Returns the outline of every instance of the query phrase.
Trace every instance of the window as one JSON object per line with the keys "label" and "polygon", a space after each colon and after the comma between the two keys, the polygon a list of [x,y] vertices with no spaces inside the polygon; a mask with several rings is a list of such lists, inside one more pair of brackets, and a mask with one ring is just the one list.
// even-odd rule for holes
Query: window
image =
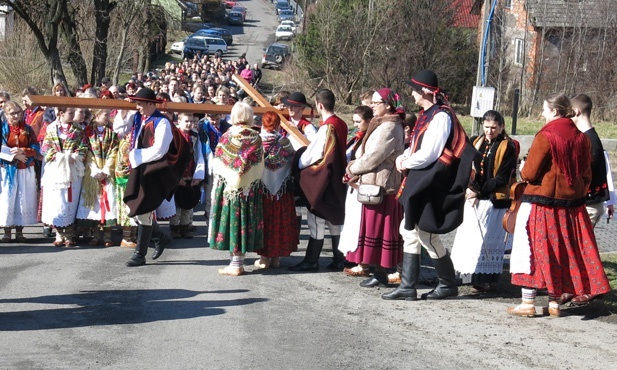
{"label": "window", "polygon": [[524,42],[523,39],[517,38],[515,40],[515,47],[514,64],[519,66],[523,64],[525,50],[524,46]]}
{"label": "window", "polygon": [[512,0],[503,0],[503,4],[504,8],[511,9],[512,7]]}

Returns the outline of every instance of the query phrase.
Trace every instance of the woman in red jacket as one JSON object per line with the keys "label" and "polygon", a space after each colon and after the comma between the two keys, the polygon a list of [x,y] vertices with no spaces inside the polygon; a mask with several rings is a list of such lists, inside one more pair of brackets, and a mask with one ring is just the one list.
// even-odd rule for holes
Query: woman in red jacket
{"label": "woman in red jacket", "polygon": [[559,303],[563,303],[562,294],[569,293],[575,303],[584,303],[611,290],[600,259],[593,229],[585,207],[585,198],[591,179],[591,149],[589,139],[578,130],[570,118],[574,114],[569,100],[565,95],[555,95],[545,100],[542,114],[547,123],[536,136],[529,151],[527,159],[521,171],[521,176],[528,184],[525,190],[516,223],[511,260],[512,284],[522,286],[522,304],[507,309],[510,314],[518,316],[534,316],[536,312],[534,302],[537,289],[547,289],[549,294],[549,304],[542,313],[560,317]]}

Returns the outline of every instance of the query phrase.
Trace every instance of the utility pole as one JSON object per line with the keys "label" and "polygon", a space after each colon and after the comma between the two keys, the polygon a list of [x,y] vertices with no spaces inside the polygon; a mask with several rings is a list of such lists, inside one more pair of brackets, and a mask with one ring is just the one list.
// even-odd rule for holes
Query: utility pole
{"label": "utility pole", "polygon": [[[486,86],[486,80],[483,84],[482,77],[483,71],[488,69],[488,57],[485,61],[483,56],[489,54],[483,45],[490,45],[490,32],[487,33],[487,29],[489,26],[489,19],[491,8],[491,4],[493,0],[484,0],[484,5],[482,25],[481,35],[482,35],[480,42],[479,48],[476,83],[476,86]],[[481,119],[476,117],[474,120],[474,124],[472,128],[472,135],[480,135],[480,129],[482,124]],[[486,33],[486,40],[484,37]]]}

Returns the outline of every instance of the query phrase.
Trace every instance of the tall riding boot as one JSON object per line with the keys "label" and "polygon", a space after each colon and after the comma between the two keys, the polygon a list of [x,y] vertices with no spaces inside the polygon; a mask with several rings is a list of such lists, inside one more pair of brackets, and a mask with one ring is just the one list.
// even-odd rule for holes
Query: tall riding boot
{"label": "tall riding boot", "polygon": [[127,267],[141,266],[146,264],[145,256],[146,256],[153,230],[153,226],[149,225],[142,225],[138,225],[137,245],[133,254],[129,260],[126,264]]}
{"label": "tall riding boot", "polygon": [[180,234],[183,239],[192,239],[193,237],[192,233],[191,235],[190,224],[186,224],[188,225],[181,225],[179,226],[179,230]]}
{"label": "tall riding boot", "polygon": [[131,248],[135,248],[136,244],[133,240],[133,227],[129,226],[125,226],[123,227],[122,228],[122,240],[120,246],[122,247]]}
{"label": "tall riding boot", "polygon": [[332,236],[331,239],[332,245],[333,259],[331,263],[327,267],[328,269],[338,271],[343,271],[344,266],[345,257],[343,253],[339,251],[340,235],[338,236]]}
{"label": "tall riding boot", "polygon": [[437,287],[428,293],[423,294],[421,298],[424,299],[443,299],[449,297],[454,297],[458,295],[458,289],[455,277],[455,272],[453,263],[448,252],[444,257],[432,260],[437,273],[439,283]]}
{"label": "tall riding boot", "polygon": [[153,223],[152,239],[154,246],[155,251],[152,256],[152,259],[155,260],[161,256],[165,248],[168,247],[171,242],[171,237],[165,234],[162,230],[157,222]]}
{"label": "tall riding boot", "polygon": [[392,292],[383,294],[382,298],[386,300],[396,300],[403,299],[411,301],[417,300],[417,294],[416,285],[419,279],[421,264],[420,254],[403,253],[403,263],[401,275],[401,284],[394,290]]}
{"label": "tall riding boot", "polygon": [[306,254],[302,262],[296,265],[289,267],[289,271],[313,272],[317,272],[319,268],[319,257],[324,243],[324,239],[316,240],[318,239],[309,238]]}
{"label": "tall riding boot", "polygon": [[170,235],[172,239],[179,239],[181,238],[180,229],[180,225],[174,225],[170,224],[169,226],[170,230]]}

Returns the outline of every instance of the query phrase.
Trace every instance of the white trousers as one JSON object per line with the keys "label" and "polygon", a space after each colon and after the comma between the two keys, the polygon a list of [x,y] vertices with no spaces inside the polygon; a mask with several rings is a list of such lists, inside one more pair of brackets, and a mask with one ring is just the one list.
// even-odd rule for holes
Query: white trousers
{"label": "white trousers", "polygon": [[446,250],[441,241],[439,234],[434,234],[421,230],[417,226],[412,230],[405,229],[405,219],[403,219],[399,227],[399,231],[404,241],[403,249],[404,253],[419,254],[421,253],[421,247],[425,248],[432,259],[437,259],[446,256]]}
{"label": "white trousers", "polygon": [[307,212],[307,222],[309,230],[310,237],[317,240],[321,240],[325,238],[325,226],[327,225],[329,229],[331,236],[339,236],[341,232],[341,225],[333,225],[328,221],[315,215],[310,212]]}

